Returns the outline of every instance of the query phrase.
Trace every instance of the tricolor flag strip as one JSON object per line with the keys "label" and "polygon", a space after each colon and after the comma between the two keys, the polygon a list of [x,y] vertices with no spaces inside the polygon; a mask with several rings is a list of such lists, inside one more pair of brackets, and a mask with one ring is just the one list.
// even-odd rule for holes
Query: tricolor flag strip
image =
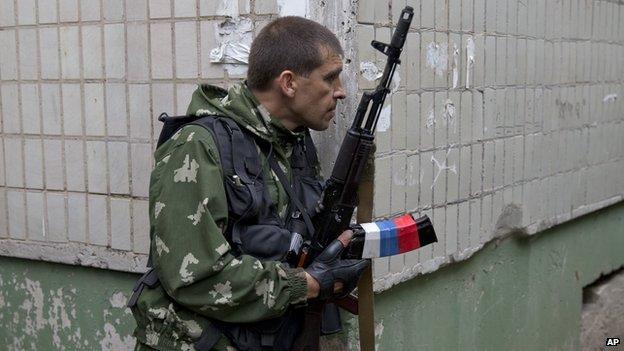
{"label": "tricolor flag strip", "polygon": [[430,220],[427,215],[415,220],[410,213],[393,219],[361,224],[354,228],[355,236],[364,236],[364,240],[361,258],[369,258],[384,257],[409,252],[437,241],[436,235]]}

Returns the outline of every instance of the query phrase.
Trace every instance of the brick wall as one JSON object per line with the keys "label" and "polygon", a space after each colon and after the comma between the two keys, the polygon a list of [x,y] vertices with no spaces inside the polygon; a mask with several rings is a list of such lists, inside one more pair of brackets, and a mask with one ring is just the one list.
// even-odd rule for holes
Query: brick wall
{"label": "brick wall", "polygon": [[250,38],[270,17],[277,7],[257,1],[252,15],[249,0],[226,5],[214,1],[124,0],[18,0],[7,0],[0,3],[1,86],[2,138],[0,145],[0,250],[3,254],[131,270],[141,270],[149,247],[148,188],[153,152],[160,127],[155,117],[158,113],[183,114],[198,82],[226,83],[244,76],[239,66],[210,63],[208,53],[218,46],[218,25],[224,22],[227,11],[235,10],[240,20],[254,23],[244,35]]}
{"label": "brick wall", "polygon": [[[624,137],[624,84],[624,5],[621,1],[495,0],[433,0],[380,2],[371,0],[358,2],[357,31],[360,60],[382,64],[365,43],[375,39],[387,41],[391,27],[406,4],[415,8],[415,15],[406,45],[398,89],[389,100],[391,110],[384,130],[378,130],[378,146],[376,162],[374,217],[387,217],[407,211],[430,215],[435,225],[440,242],[414,253],[377,261],[375,265],[376,290],[383,289],[416,274],[437,269],[441,265],[467,258],[489,241],[512,232],[531,234],[621,200],[624,193]],[[370,86],[370,82],[361,75],[360,88]]]}
{"label": "brick wall", "polygon": [[441,242],[418,252],[375,262],[376,289],[383,289],[416,274],[437,269],[440,265],[469,257],[486,242],[515,230],[530,234],[621,200],[624,187],[624,123],[624,64],[624,4],[615,1],[495,0],[348,1],[213,0],[9,0],[0,2],[0,101],[2,120],[0,151],[0,254],[136,271],[143,269],[148,246],[147,197],[151,155],[160,128],[154,117],[162,111],[183,114],[198,81],[226,85],[245,76],[245,64],[210,62],[210,51],[234,40],[247,45],[260,28],[277,15],[303,14],[332,28],[346,47],[345,83],[350,93],[331,131],[316,135],[327,172],[360,92],[374,86],[375,68],[383,69],[383,58],[370,47],[370,39],[388,41],[400,10],[407,4],[414,7],[415,14],[394,93],[390,96],[378,127],[374,217],[387,217],[408,211],[431,216]]}

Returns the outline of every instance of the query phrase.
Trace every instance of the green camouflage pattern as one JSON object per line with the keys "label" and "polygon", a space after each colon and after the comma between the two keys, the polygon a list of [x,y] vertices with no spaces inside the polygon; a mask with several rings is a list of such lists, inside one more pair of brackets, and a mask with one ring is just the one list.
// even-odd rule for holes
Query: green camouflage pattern
{"label": "green camouflage pattern", "polygon": [[[138,325],[135,334],[140,343],[159,350],[193,350],[193,345],[211,319],[234,323],[253,322],[279,316],[291,305],[300,305],[306,302],[307,285],[302,268],[293,269],[274,261],[261,261],[249,255],[234,256],[223,234],[228,222],[228,209],[217,146],[210,133],[201,126],[187,125],[155,151],[155,166],[150,178],[150,218],[151,256],[161,284],[153,289],[145,288],[133,312]],[[187,114],[204,115],[218,114],[232,118],[240,125],[262,138],[272,142],[281,167],[289,177],[291,172],[288,160],[294,144],[304,133],[294,133],[286,129],[261,106],[244,84],[237,84],[227,91],[214,86],[202,85],[194,93]],[[265,169],[265,178],[270,195],[278,204],[280,215],[284,216],[289,198],[268,165]],[[222,337],[213,350],[235,350],[226,338]]]}

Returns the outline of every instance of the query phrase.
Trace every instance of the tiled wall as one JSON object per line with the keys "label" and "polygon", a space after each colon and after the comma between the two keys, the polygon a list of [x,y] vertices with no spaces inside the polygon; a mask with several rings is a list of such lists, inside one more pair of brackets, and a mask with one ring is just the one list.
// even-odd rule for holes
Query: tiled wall
{"label": "tiled wall", "polygon": [[[162,111],[183,114],[196,84],[201,81],[224,84],[244,78],[245,66],[210,62],[209,53],[227,38],[223,23],[230,22],[244,44],[269,20],[294,9],[317,20],[339,24],[338,18],[354,13],[336,33],[342,39],[355,35],[346,72],[363,68],[357,79],[359,93],[375,85],[369,62],[383,69],[383,58],[370,47],[370,39],[388,41],[399,12],[406,4],[414,7],[415,14],[394,93],[389,98],[378,128],[374,216],[387,217],[408,211],[431,216],[441,242],[415,253],[375,262],[376,287],[380,289],[472,254],[488,241],[515,228],[531,233],[621,200],[624,189],[624,84],[624,4],[614,1],[562,0],[434,0],[334,2],[259,0],[214,1],[210,0],[8,0],[0,2],[0,102],[2,117],[0,163],[0,253],[53,260],[66,251],[84,253],[76,263],[94,262],[92,255],[110,263],[119,258],[107,254],[123,252],[129,263],[117,268],[139,271],[148,247],[147,201],[151,154],[160,128],[154,117]],[[355,76],[344,76],[346,86],[355,86]],[[36,254],[50,248],[61,248],[45,256]],[[19,253],[1,249],[19,247]]]}
{"label": "tiled wall", "polygon": [[223,1],[115,0],[0,0],[0,100],[2,123],[0,149],[0,237],[3,254],[56,260],[55,253],[38,255],[37,249],[44,251],[52,243],[60,250],[81,252],[93,250],[111,260],[106,253],[118,251],[141,254],[148,252],[148,187],[154,149],[160,126],[155,117],[158,113],[183,114],[197,83],[203,81],[226,84],[246,74],[235,66],[209,63],[209,52],[218,46],[219,25],[226,20],[225,13],[234,10],[241,16],[235,21],[248,21],[254,23],[244,35],[249,37],[271,18],[277,8],[275,3],[255,1],[252,13],[250,0],[227,4]]}
{"label": "tiled wall", "polygon": [[[552,0],[434,0],[378,2],[359,1],[358,22],[359,60],[374,62],[378,59],[366,45],[372,39],[389,40],[390,26],[406,4],[415,8],[415,15],[405,48],[399,88],[389,100],[392,112],[385,131],[378,130],[374,215],[385,217],[408,211],[430,215],[438,234],[440,242],[414,253],[377,261],[375,273],[378,289],[457,260],[465,259],[493,238],[509,234],[513,229],[530,234],[623,199],[624,190],[624,64],[624,4],[618,1]],[[360,87],[372,84],[360,76]]]}

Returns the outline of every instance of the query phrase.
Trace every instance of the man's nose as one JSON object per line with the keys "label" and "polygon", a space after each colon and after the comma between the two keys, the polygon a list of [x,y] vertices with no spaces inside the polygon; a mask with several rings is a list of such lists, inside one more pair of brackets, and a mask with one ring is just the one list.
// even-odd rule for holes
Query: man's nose
{"label": "man's nose", "polygon": [[334,96],[332,96],[336,99],[345,99],[346,97],[346,93],[343,86],[341,82],[338,82],[338,83],[334,91]]}

